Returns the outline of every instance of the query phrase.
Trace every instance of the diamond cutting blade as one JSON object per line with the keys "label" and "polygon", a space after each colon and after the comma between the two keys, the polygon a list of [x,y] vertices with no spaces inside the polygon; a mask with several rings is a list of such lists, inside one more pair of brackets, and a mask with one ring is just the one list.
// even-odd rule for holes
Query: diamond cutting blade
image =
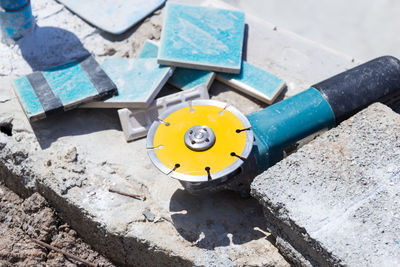
{"label": "diamond cutting blade", "polygon": [[159,116],[159,120],[154,122],[150,128],[147,139],[148,155],[157,168],[173,178],[189,182],[206,182],[224,177],[238,169],[251,152],[254,138],[250,123],[242,113],[234,107],[222,102],[211,100],[196,100],[174,106]]}

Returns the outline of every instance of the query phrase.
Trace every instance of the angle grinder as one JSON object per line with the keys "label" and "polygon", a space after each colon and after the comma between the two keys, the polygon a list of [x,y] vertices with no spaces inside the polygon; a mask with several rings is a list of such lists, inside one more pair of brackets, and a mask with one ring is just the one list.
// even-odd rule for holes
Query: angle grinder
{"label": "angle grinder", "polygon": [[382,102],[393,107],[400,103],[400,60],[390,56],[385,56],[373,60],[346,71],[314,85],[310,88],[290,98],[281,101],[264,109],[245,116],[236,108],[228,104],[213,100],[196,100],[180,104],[172,107],[159,116],[159,120],[154,122],[150,127],[147,139],[148,156],[158,169],[173,178],[178,179],[186,190],[193,194],[226,190],[239,191],[243,196],[248,195],[251,181],[259,174],[279,161],[287,154],[295,151],[301,141],[314,134],[333,127],[374,102]]}

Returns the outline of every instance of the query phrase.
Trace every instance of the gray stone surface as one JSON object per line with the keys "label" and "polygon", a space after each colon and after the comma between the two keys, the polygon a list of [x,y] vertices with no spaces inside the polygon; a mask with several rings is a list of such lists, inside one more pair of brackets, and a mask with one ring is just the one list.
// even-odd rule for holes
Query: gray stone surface
{"label": "gray stone surface", "polygon": [[[268,220],[268,228],[284,242],[288,242],[304,256],[303,265],[308,261],[316,265],[381,266],[400,266],[400,116],[383,104],[374,104],[336,127],[325,133],[300,149],[297,153],[291,155],[257,177],[252,184],[252,195],[262,203]],[[288,249],[286,253],[291,257],[297,257]]]}
{"label": "gray stone surface", "polygon": [[[90,26],[55,1],[36,0],[31,3],[39,27],[28,36],[10,47],[0,44],[0,125],[12,125],[11,136],[0,134],[0,178],[15,191],[25,196],[37,191],[44,195],[66,221],[89,243],[116,263],[122,265],[149,266],[176,266],[180,265],[215,266],[288,266],[287,262],[278,251],[265,228],[266,223],[260,205],[253,199],[240,199],[237,195],[229,193],[194,197],[184,193],[179,183],[158,171],[147,157],[144,138],[128,144],[124,140],[116,110],[74,110],[30,125],[14,95],[10,91],[10,79],[79,57],[89,52],[101,63],[105,58],[120,57],[135,57],[146,39],[159,39],[163,14],[162,10],[157,12],[121,36],[111,36]],[[274,31],[274,26],[251,16],[245,16],[248,27],[246,60],[283,78],[288,84],[287,97],[305,89],[311,84],[355,65],[351,59],[280,29]],[[232,104],[245,113],[256,111],[265,105],[239,94],[221,83],[215,82],[210,90],[211,97]],[[145,200],[139,200],[107,191],[111,188],[142,195]],[[187,3],[220,6],[220,1],[181,1]],[[153,221],[146,220],[144,213],[154,215]]]}

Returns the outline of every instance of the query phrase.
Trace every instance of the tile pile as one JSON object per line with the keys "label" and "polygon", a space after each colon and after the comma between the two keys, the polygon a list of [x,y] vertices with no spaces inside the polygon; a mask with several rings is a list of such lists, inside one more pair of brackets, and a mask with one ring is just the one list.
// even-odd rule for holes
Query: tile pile
{"label": "tile pile", "polygon": [[[272,104],[285,87],[284,81],[270,73],[242,60],[243,43],[245,31],[245,17],[243,12],[207,7],[168,3],[160,43],[147,40],[136,59],[118,58],[105,60],[101,66],[91,57],[65,64],[46,71],[36,72],[14,80],[14,89],[27,116],[32,121],[42,119],[55,111],[65,111],[79,106],[83,108],[119,108],[118,113],[126,140],[131,141],[145,136],[152,122],[156,120],[161,113],[171,106],[186,101],[209,98],[208,90],[215,79],[241,91],[268,104]],[[167,82],[180,92],[165,95],[164,88]],[[156,98],[160,92],[166,96]]]}

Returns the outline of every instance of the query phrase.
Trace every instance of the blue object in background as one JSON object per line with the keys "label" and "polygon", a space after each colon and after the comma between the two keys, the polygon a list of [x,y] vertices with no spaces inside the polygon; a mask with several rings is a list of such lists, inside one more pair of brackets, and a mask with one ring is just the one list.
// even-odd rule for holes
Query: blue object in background
{"label": "blue object in background", "polygon": [[150,14],[162,5],[163,5],[166,0],[59,0],[59,2],[66,6],[69,9],[84,19],[100,29],[113,34],[121,34]]}
{"label": "blue object in background", "polygon": [[29,0],[0,0],[0,7],[7,11],[14,11],[20,9],[28,4]]}
{"label": "blue object in background", "polygon": [[195,69],[211,70],[215,71],[233,73],[239,73],[241,68],[243,41],[245,24],[244,23],[244,13],[242,12],[206,7],[192,6],[173,3],[168,3],[167,5],[160,46],[158,57],[158,62],[162,64]]}
{"label": "blue object in background", "polygon": [[[168,83],[182,90],[188,90],[203,84],[205,84],[208,90],[211,85],[215,77],[215,73],[210,71],[181,68],[177,67],[172,76],[168,81]],[[147,40],[139,53],[138,58],[157,58],[158,50],[158,44],[152,41]]]}
{"label": "blue object in background", "polygon": [[268,104],[272,104],[285,87],[286,85],[284,81],[275,75],[243,61],[241,71],[239,74],[217,73],[216,79],[224,83],[237,89],[248,95],[250,95]]}
{"label": "blue object in background", "polygon": [[34,24],[34,19],[32,13],[30,1],[26,0],[14,0],[16,1],[8,0],[0,0],[0,24],[1,30],[4,36],[12,39],[17,40],[31,30]]}

